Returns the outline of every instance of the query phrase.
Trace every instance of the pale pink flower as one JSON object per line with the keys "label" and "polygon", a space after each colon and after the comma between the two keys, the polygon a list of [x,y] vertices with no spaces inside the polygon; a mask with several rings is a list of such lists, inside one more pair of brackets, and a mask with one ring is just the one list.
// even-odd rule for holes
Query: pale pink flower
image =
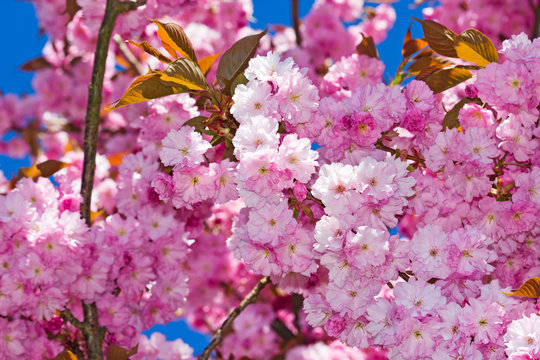
{"label": "pale pink flower", "polygon": [[193,166],[205,161],[204,154],[211,147],[210,143],[202,138],[201,134],[197,133],[193,127],[189,126],[182,126],[179,131],[171,130],[162,141],[163,148],[160,152],[160,158],[163,164],[167,166]]}
{"label": "pale pink flower", "polygon": [[400,282],[395,285],[394,289],[395,303],[407,309],[414,314],[426,315],[435,311],[443,307],[446,303],[446,298],[441,295],[441,290],[438,286],[429,284],[424,281],[412,278],[407,282]]}
{"label": "pale pink flower", "polygon": [[317,159],[320,155],[315,151],[311,150],[311,144],[309,140],[305,138],[298,138],[296,134],[288,134],[283,139],[278,151],[278,163],[281,168],[290,170],[293,177],[299,181],[305,183],[309,182],[311,176],[314,172],[315,168],[318,164]]}
{"label": "pale pink flower", "polygon": [[506,353],[509,357],[517,353],[527,353],[531,355],[536,355],[540,354],[540,317],[536,314],[531,314],[528,316],[523,316],[522,318],[514,320],[508,325],[507,331],[504,336],[504,340],[506,345]]}
{"label": "pale pink flower", "polygon": [[348,259],[348,263],[360,269],[370,266],[378,266],[383,264],[388,253],[388,241],[389,235],[388,231],[375,229],[365,226],[361,226],[355,229],[356,233],[350,232],[347,233],[344,251]]}
{"label": "pale pink flower", "polygon": [[293,231],[295,221],[293,217],[293,213],[288,207],[287,201],[281,201],[278,205],[268,204],[263,206],[259,209],[252,210],[250,213],[247,225],[248,232],[251,238],[256,242],[260,244],[271,244],[275,246],[278,242],[279,237],[289,234]]}

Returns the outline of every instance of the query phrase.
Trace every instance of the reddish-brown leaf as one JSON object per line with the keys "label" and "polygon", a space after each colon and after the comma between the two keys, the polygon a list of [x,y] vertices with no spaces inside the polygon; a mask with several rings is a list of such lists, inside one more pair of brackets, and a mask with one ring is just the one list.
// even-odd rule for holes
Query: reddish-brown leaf
{"label": "reddish-brown leaf", "polygon": [[502,292],[506,295],[511,296],[523,297],[527,297],[540,298],[540,278],[535,277],[528,280],[515,291],[511,293]]}
{"label": "reddish-brown leaf", "polygon": [[169,64],[173,61],[167,57],[160,52],[160,51],[156,49],[146,41],[139,43],[133,42],[135,41],[128,40],[129,43],[138,47],[147,53],[155,57],[159,60],[164,63]]}
{"label": "reddish-brown leaf", "polygon": [[402,49],[402,55],[404,58],[412,55],[422,49],[428,46],[427,42],[421,39],[412,39],[405,43]]}
{"label": "reddish-brown leaf", "polygon": [[62,14],[68,14],[69,18],[69,21],[71,21],[76,13],[78,13],[76,12],[82,8],[78,5],[76,0],[66,0],[66,7]]}
{"label": "reddish-brown leaf", "polygon": [[42,56],[40,56],[36,58],[28,61],[23,64],[20,68],[21,70],[30,72],[39,70],[50,67],[52,65]]}
{"label": "reddish-brown leaf", "polygon": [[24,177],[30,178],[45,177],[49,177],[58,171],[72,164],[62,162],[57,160],[50,159],[43,162],[39,164],[34,163],[32,166],[20,168],[18,172],[17,179],[20,179]]}
{"label": "reddish-brown leaf", "polygon": [[116,345],[109,345],[106,352],[106,359],[109,360],[126,360],[131,356],[137,353],[138,349],[138,345],[137,345],[133,348],[129,350]]}
{"label": "reddish-brown leaf", "polygon": [[49,177],[60,170],[72,164],[60,161],[51,159],[43,162],[37,165],[37,167],[40,171],[42,177]]}
{"label": "reddish-brown leaf", "polygon": [[454,43],[454,47],[459,58],[476,64],[480,66],[485,66],[492,62],[498,62],[498,53],[495,47],[489,38],[478,30],[472,29],[468,29],[457,36]]}
{"label": "reddish-brown leaf", "polygon": [[162,41],[165,48],[175,59],[176,55],[174,51],[177,51],[186,57],[197,63],[197,58],[190,40],[189,39],[181,26],[173,23],[163,23],[157,20],[152,20],[158,27],[158,35]]}
{"label": "reddish-brown leaf", "polygon": [[[430,68],[424,70],[417,76],[423,75],[422,79],[430,88],[434,93],[439,93],[448,89],[472,77],[472,74],[468,70],[454,67],[446,68],[438,68],[434,67],[434,69]],[[431,72],[428,74],[426,73]]]}
{"label": "reddish-brown leaf", "polygon": [[418,51],[428,46],[427,42],[421,39],[414,39],[413,40],[411,31],[412,21],[408,29],[404,38],[402,50],[402,54],[403,58],[409,57]]}
{"label": "reddish-brown leaf", "polygon": [[180,85],[192,90],[203,90],[207,88],[206,79],[199,66],[194,62],[188,58],[179,58],[169,65],[167,69],[163,72],[158,72],[162,81],[167,85],[174,86]]}
{"label": "reddish-brown leaf", "polygon": [[364,34],[362,34],[362,40],[356,47],[356,53],[361,54],[378,59],[379,58],[377,50],[373,39],[371,36],[367,36]]}
{"label": "reddish-brown leaf", "polygon": [[[453,65],[453,63],[449,61],[444,58],[435,56],[429,57],[421,57],[416,60],[412,61],[407,69],[408,73],[412,75],[415,75],[420,73],[424,70],[428,68],[434,67],[441,68]],[[422,79],[417,79],[420,80]]]}
{"label": "reddish-brown leaf", "polygon": [[420,80],[420,81],[424,80],[436,72],[446,67],[446,65],[442,64],[435,64],[433,65],[428,67],[421,70],[416,77],[416,80]]}
{"label": "reddish-brown leaf", "polygon": [[421,23],[424,33],[425,39],[431,48],[435,51],[441,55],[451,57],[457,57],[457,53],[454,47],[454,40],[459,35],[448,28],[432,20],[422,20],[417,18],[413,18]]}
{"label": "reddish-brown leaf", "polygon": [[219,62],[217,70],[217,79],[221,86],[228,91],[231,83],[237,76],[247,68],[249,60],[253,57],[257,49],[260,40],[267,32],[267,28],[263,32],[245,37],[241,39],[234,44],[229,49],[225,51]]}
{"label": "reddish-brown leaf", "polygon": [[185,86],[178,85],[174,86],[161,80],[159,73],[150,73],[152,74],[143,75],[134,80],[123,96],[108,108],[108,110],[113,110],[128,105],[170,95],[184,92],[188,90]]}

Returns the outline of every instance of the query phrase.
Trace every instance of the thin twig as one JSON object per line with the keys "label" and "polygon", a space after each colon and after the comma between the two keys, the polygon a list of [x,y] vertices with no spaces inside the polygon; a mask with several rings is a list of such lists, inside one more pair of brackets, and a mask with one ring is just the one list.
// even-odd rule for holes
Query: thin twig
{"label": "thin twig", "polygon": [[138,60],[125,43],[121,36],[119,34],[115,34],[113,37],[114,42],[117,44],[118,48],[120,51],[122,53],[129,63],[137,73],[138,75],[142,75],[144,74],[144,70],[139,61]]}
{"label": "thin twig", "polygon": [[[89,91],[88,102],[85,123],[84,146],[84,156],[81,189],[83,200],[80,210],[81,216],[89,227],[91,225],[90,208],[95,169],[95,160],[97,149],[97,143],[102,97],[102,91],[106,60],[112,32],[117,18],[119,14],[133,10],[146,2],[141,0],[124,2],[117,0],[107,0],[105,13],[99,30]],[[86,345],[87,359],[92,360],[103,360],[103,355],[102,347],[106,329],[99,325],[97,307],[95,303],[87,304],[83,302],[84,321],[77,324],[83,333]]]}
{"label": "thin twig", "polygon": [[217,331],[209,345],[205,348],[203,352],[198,358],[200,360],[207,360],[213,351],[219,344],[222,340],[223,335],[229,327],[233,322],[249,304],[255,302],[258,295],[264,288],[268,284],[271,282],[269,276],[265,276],[267,277],[262,278],[250,292],[236,308],[232,310],[228,317]]}
{"label": "thin twig", "polygon": [[108,48],[114,25],[119,14],[135,9],[140,5],[145,3],[145,1],[137,1],[121,2],[118,0],[107,0],[105,14],[99,31],[95,55],[91,81],[89,85],[89,95],[85,123],[83,173],[81,187],[81,194],[83,198],[83,202],[81,205],[81,215],[85,220],[88,225],[90,225],[90,203],[93,185],[95,166],[95,160],[97,148],[97,138],[100,118],[100,114],[102,99],[102,92],[105,69],[105,65],[108,52]]}
{"label": "thin twig", "polygon": [[302,38],[300,30],[299,9],[299,0],[291,0],[291,10],[293,26],[295,34],[296,40],[296,44],[300,47],[302,47]]}
{"label": "thin twig", "polygon": [[271,324],[271,329],[279,336],[283,339],[283,340],[288,341],[296,337],[296,336],[280,319],[276,317]]}
{"label": "thin twig", "polygon": [[60,317],[66,321],[70,322],[72,325],[81,330],[82,330],[83,324],[83,322],[82,322],[76,318],[68,308],[67,308],[60,312]]}
{"label": "thin twig", "polygon": [[[396,155],[398,151],[397,150],[384,145],[381,143],[379,142],[375,144],[375,147],[378,149],[388,152],[393,155]],[[406,159],[415,161],[416,162],[421,164],[425,164],[425,160],[421,158],[411,155],[406,155]]]}

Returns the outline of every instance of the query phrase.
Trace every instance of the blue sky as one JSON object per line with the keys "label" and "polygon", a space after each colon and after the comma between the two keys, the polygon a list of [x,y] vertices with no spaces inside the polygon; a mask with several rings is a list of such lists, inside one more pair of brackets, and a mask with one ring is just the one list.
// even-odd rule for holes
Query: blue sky
{"label": "blue sky", "polygon": [[[4,93],[15,93],[20,94],[32,92],[31,82],[32,74],[20,71],[19,68],[23,63],[40,55],[46,40],[46,36],[40,34],[33,6],[30,2],[15,0],[2,0],[0,7],[0,33],[4,34],[3,41],[3,54],[0,58],[0,66],[2,73],[0,80],[0,90]],[[397,14],[397,21],[385,42],[377,46],[381,58],[385,64],[387,73],[393,76],[401,59],[401,45],[412,16],[421,17],[420,9],[410,9],[410,5],[413,1],[402,1],[393,4]],[[258,28],[264,28],[268,23],[291,25],[290,0],[254,0],[254,16],[258,21],[252,25]],[[183,321],[170,323],[166,326],[156,326],[157,330],[165,334],[169,340],[181,338],[195,349],[196,354],[202,351],[209,340],[204,336],[190,330]],[[0,168],[8,178],[11,173],[15,173],[19,167],[29,165],[29,159],[13,159],[0,155]],[[300,0],[300,13],[301,17],[305,16],[309,10],[313,1],[309,0]],[[413,37],[421,37],[420,25],[416,24],[413,28]]]}

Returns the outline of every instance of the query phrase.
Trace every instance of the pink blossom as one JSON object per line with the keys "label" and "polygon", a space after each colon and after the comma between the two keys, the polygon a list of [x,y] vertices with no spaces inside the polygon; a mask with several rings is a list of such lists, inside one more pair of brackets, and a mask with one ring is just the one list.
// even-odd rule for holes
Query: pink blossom
{"label": "pink blossom", "polygon": [[160,153],[160,158],[164,165],[173,166],[177,165],[181,167],[186,166],[193,166],[199,164],[205,160],[203,156],[206,151],[211,147],[210,143],[204,140],[200,134],[196,132],[194,128],[190,126],[183,126],[177,131],[171,130],[162,141],[163,147]]}
{"label": "pink blossom", "polygon": [[341,315],[337,314],[333,314],[328,320],[325,325],[324,328],[329,336],[336,337],[337,337],[342,333],[345,328],[345,321],[343,317]]}
{"label": "pink blossom", "polygon": [[465,105],[460,109],[458,119],[459,117],[459,122],[463,129],[467,130],[472,127],[475,127],[488,129],[492,129],[494,122],[493,115],[490,111],[485,109],[481,107],[475,103],[470,103]]}
{"label": "pink blossom", "polygon": [[401,282],[397,283],[394,289],[395,303],[411,311],[425,316],[427,314],[437,310],[446,304],[446,298],[441,295],[441,289],[435,285],[429,284],[420,280],[409,279],[409,282]]}
{"label": "pink blossom", "polygon": [[344,251],[348,259],[348,263],[360,269],[369,266],[377,266],[384,263],[388,250],[388,241],[389,235],[387,231],[374,229],[365,226],[361,226],[356,229],[355,233],[351,232],[347,233]]}
{"label": "pink blossom", "polygon": [[[528,354],[531,356],[537,356],[540,352],[540,339],[539,328],[540,317],[536,314],[530,314],[530,316],[523,316],[522,318],[514,320],[509,324],[507,332],[504,336],[504,340],[506,345],[506,354],[514,359],[514,354]],[[530,357],[524,357],[527,359]]]}

